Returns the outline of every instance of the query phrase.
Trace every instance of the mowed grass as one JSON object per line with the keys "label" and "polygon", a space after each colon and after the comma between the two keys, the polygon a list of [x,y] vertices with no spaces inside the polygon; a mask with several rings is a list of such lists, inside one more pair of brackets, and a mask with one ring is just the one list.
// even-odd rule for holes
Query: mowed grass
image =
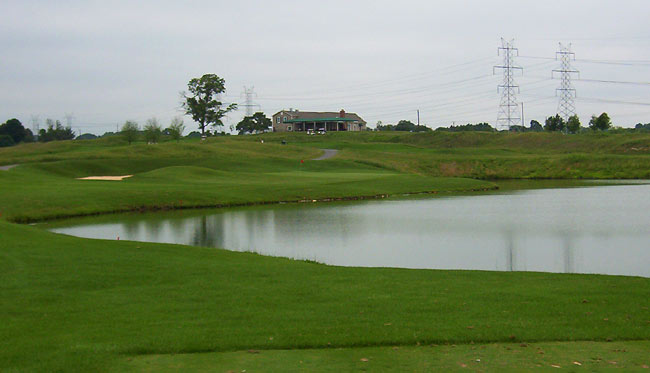
{"label": "mowed grass", "polygon": [[[440,175],[467,176],[473,174],[459,166],[441,174],[444,162],[478,162],[485,172],[478,176],[511,174],[530,177],[518,167],[530,167],[534,174],[564,175],[540,159],[561,163],[574,157],[587,159],[599,175],[612,177],[611,167],[620,162],[622,178],[645,174],[648,155],[642,150],[647,138],[597,137],[574,140],[564,137],[522,138],[526,146],[507,145],[508,137],[416,137],[411,134],[334,134],[321,137],[271,134],[262,145],[258,137],[222,138],[201,142],[127,145],[119,139],[26,145],[0,150],[0,164],[21,164],[0,176],[0,371],[99,371],[135,369],[171,370],[245,369],[248,364],[267,371],[282,366],[299,368],[294,360],[313,361],[307,370],[397,369],[403,364],[416,370],[436,365],[423,346],[434,344],[468,345],[450,354],[449,360],[466,362],[471,344],[515,343],[574,341],[596,341],[595,345],[581,344],[583,351],[607,349],[608,339],[630,351],[646,348],[650,335],[650,279],[614,276],[332,267],[313,263],[187,246],[83,239],[53,234],[34,227],[11,222],[121,211],[236,205],[422,192],[453,192],[494,187],[492,182]],[[76,180],[79,176],[135,175],[121,182]],[[589,153],[585,144],[579,154],[563,154],[568,141],[586,142],[595,150]],[[342,149],[333,160],[311,161],[321,153],[320,148]],[[574,358],[570,348],[557,348],[558,363]],[[593,172],[581,161],[575,164],[580,177]],[[254,363],[252,355],[272,357],[271,361]],[[405,349],[403,357],[393,357],[393,346]],[[633,358],[624,367],[637,368],[641,363]],[[248,349],[264,351],[259,354],[247,354]],[[279,144],[286,137],[290,145]],[[453,140],[456,145],[440,145]]]}
{"label": "mowed grass", "polygon": [[[180,158],[164,153],[154,156],[140,156],[136,158],[122,158],[109,155],[104,159],[75,159],[27,163],[8,171],[0,172],[0,213],[8,220],[21,222],[99,213],[153,209],[227,206],[284,201],[297,201],[309,199],[353,198],[406,193],[458,191],[494,188],[494,183],[464,178],[444,178],[398,172],[346,160],[312,161],[321,151],[312,149],[287,147],[268,144],[234,142],[207,144],[210,155]],[[135,175],[122,181],[77,180],[81,177],[103,175]],[[173,144],[170,153],[180,148]],[[166,144],[155,150],[157,155]]]}
{"label": "mowed grass", "polygon": [[0,326],[0,368],[19,371],[81,370],[102,371],[130,356],[232,351],[411,345],[487,343],[494,342],[645,340],[650,339],[650,279],[612,276],[355,268],[346,268],[214,249],[122,241],[89,240],[50,233],[33,227],[1,222],[0,227],[0,306],[3,321]]}

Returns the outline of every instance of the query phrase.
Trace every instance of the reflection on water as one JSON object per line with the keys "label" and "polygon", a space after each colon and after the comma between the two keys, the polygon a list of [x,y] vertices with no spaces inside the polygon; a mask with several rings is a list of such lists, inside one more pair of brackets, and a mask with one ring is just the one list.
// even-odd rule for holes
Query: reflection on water
{"label": "reflection on water", "polygon": [[229,210],[117,216],[92,220],[69,227],[52,228],[53,231],[85,237],[161,242],[178,243],[256,252],[267,255],[313,260],[333,265],[386,267],[594,273],[650,276],[650,185],[645,185],[530,190],[497,194],[409,200],[315,205],[293,205]]}

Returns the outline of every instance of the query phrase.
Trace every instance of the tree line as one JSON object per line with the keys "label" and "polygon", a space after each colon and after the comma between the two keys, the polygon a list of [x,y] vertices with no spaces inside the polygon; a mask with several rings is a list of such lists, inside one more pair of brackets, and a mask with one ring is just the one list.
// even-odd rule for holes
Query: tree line
{"label": "tree line", "polygon": [[8,120],[0,126],[0,147],[12,146],[23,142],[26,143],[38,141],[43,142],[74,139],[75,135],[70,126],[63,126],[59,120],[46,119],[47,128],[39,130],[38,134],[34,135],[30,129],[24,127],[18,119],[13,118]]}

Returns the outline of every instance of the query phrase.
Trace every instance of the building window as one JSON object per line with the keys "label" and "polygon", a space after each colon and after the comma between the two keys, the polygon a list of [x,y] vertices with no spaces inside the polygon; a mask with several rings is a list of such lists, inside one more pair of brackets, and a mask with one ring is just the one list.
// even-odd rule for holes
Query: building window
{"label": "building window", "polygon": [[280,123],[280,117],[278,117],[280,116],[276,117],[276,123]]}
{"label": "building window", "polygon": [[287,118],[286,116],[284,117],[283,118],[283,122],[286,122]]}
{"label": "building window", "polygon": [[292,127],[291,126],[287,126],[287,131],[292,131]]}

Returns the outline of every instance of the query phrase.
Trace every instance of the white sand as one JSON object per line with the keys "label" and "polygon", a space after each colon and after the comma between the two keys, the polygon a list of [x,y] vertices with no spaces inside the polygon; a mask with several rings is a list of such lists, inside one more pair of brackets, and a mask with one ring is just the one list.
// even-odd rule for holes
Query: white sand
{"label": "white sand", "polygon": [[78,178],[78,180],[102,180],[117,181],[121,181],[126,178],[132,177],[134,175],[125,175],[123,176],[91,176],[82,178]]}

